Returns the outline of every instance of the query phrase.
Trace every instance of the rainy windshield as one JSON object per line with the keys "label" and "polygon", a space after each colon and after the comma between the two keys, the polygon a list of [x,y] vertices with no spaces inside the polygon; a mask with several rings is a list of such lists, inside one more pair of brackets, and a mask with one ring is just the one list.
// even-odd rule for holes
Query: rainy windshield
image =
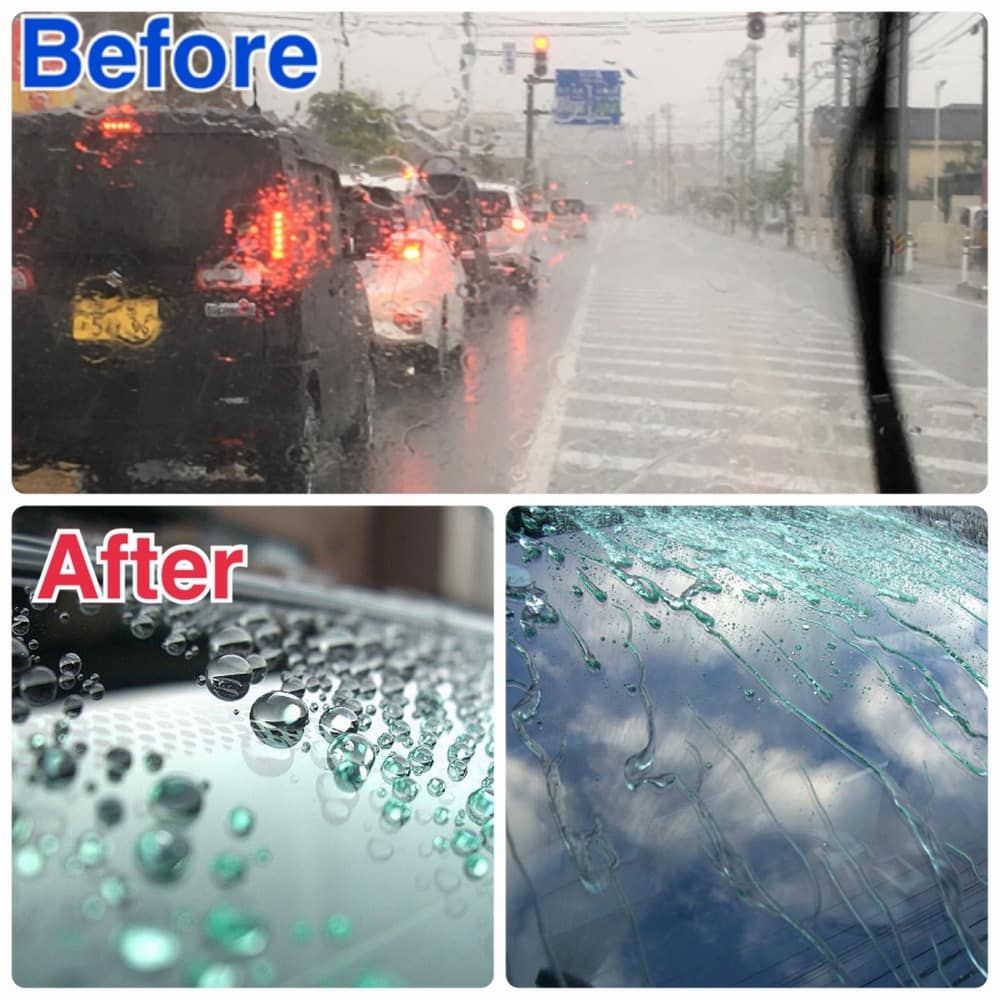
{"label": "rainy windshield", "polygon": [[[492,976],[493,688],[491,618],[484,611],[492,591],[490,526],[477,511],[373,512],[348,508],[130,511],[160,542],[249,542],[250,570],[235,575],[235,603],[86,605],[63,593],[55,605],[31,600],[54,529],[73,524],[93,549],[121,513],[35,509],[15,515],[13,613],[13,976],[19,987],[192,987],[485,986]],[[462,560],[478,559],[470,577],[428,567],[429,546],[407,544],[400,528],[464,525]],[[346,585],[342,576],[416,590],[406,594]],[[383,532],[395,538],[392,560],[382,563]],[[429,595],[429,581],[456,600]]]}
{"label": "rainy windshield", "polygon": [[[261,74],[254,95],[73,91],[41,104],[14,103],[14,239],[14,454],[18,488],[33,491],[765,493],[869,493],[884,485],[875,462],[889,449],[923,492],[976,493],[987,481],[986,29],[982,15],[954,13],[389,13],[186,13],[185,21],[221,32],[297,29],[317,39],[323,71],[307,94],[282,93]],[[359,177],[403,179],[430,202],[437,224],[403,269],[391,296],[363,269],[366,219],[350,218],[343,191]],[[226,210],[248,202],[264,206],[254,266],[200,275],[189,253],[169,281],[153,272],[159,253],[226,234]],[[175,142],[131,123],[159,106],[205,122]],[[83,30],[142,30],[142,13],[80,14]],[[115,272],[119,295],[80,305],[78,296]],[[68,110],[87,126],[86,154],[64,132]],[[274,186],[302,196],[293,212],[274,203]],[[177,410],[178,382],[192,403]],[[224,137],[211,126],[220,113],[227,119]],[[59,401],[88,399],[85,412]]]}
{"label": "rainy windshield", "polygon": [[[226,216],[253,202],[257,189],[278,177],[282,165],[276,146],[233,129],[214,134],[169,128],[171,123],[132,117],[136,131],[102,130],[96,120],[70,115],[55,129],[32,128],[32,121],[21,120],[15,141],[14,188],[20,226],[16,239],[21,249],[35,255],[131,250],[150,257],[175,252],[200,253],[216,242],[224,230]],[[166,189],[177,192],[173,199],[162,196]]]}
{"label": "rainy windshield", "polygon": [[498,228],[505,216],[510,212],[512,207],[509,195],[502,191],[482,191],[479,199],[480,211],[486,221],[487,226]]}
{"label": "rainy windshield", "polygon": [[552,202],[552,210],[553,214],[558,216],[569,215],[580,215],[584,213],[584,206],[583,202],[577,199],[562,199]]}
{"label": "rainy windshield", "polygon": [[966,508],[686,508],[536,508],[513,510],[508,523],[507,607],[508,973],[513,985],[722,987],[837,986],[982,986],[987,972],[987,574],[985,512]]}

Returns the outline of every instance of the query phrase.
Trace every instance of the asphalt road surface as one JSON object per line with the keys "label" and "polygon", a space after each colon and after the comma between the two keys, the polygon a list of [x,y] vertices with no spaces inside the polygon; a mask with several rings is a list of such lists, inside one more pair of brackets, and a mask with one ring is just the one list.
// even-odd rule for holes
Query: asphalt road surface
{"label": "asphalt road surface", "polygon": [[[329,462],[315,483],[317,492],[753,492],[870,493],[875,487],[850,288],[841,264],[745,237],[721,235],[684,219],[652,214],[633,219],[607,218],[592,226],[588,240],[545,245],[542,284],[537,300],[527,306],[499,296],[490,317],[469,327],[462,368],[447,382],[397,371],[381,372],[374,445],[365,467],[344,472]],[[958,296],[953,283],[932,281],[891,283],[891,366],[924,492],[977,492],[986,485],[986,304]],[[194,468],[168,482],[135,488],[219,491],[260,490],[238,470],[217,470],[210,479]],[[82,489],[81,469],[53,467],[25,471],[16,482],[25,491],[61,492]]]}

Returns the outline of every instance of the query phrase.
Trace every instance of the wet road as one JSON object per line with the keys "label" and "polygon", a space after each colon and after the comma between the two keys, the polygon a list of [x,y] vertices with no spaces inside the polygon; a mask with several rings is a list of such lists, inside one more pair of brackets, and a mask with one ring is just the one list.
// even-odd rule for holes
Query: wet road
{"label": "wet road", "polygon": [[[589,243],[548,248],[548,284],[532,308],[498,311],[491,328],[472,333],[462,377],[445,390],[387,393],[377,423],[377,448],[364,488],[374,491],[685,492],[855,492],[875,489],[847,279],[835,263],[825,263],[775,245],[755,245],[740,237],[724,237],[685,221],[650,214],[636,221],[609,219],[593,231]],[[895,284],[890,295],[892,365],[924,491],[977,491],[986,484],[986,307],[957,297],[950,286]]]}
{"label": "wet road", "polygon": [[[477,320],[467,332],[463,367],[448,381],[381,372],[373,448],[366,467],[345,471],[333,460],[314,482],[316,492],[866,492],[874,490],[869,432],[854,333],[853,304],[845,275],[837,264],[785,249],[777,238],[765,245],[711,231],[685,219],[650,214],[635,220],[607,218],[592,226],[589,240],[544,245],[544,284],[533,304],[496,300],[489,320]],[[890,296],[892,364],[923,491],[974,492],[984,488],[986,471],[986,305],[956,296],[953,284],[893,283]],[[135,488],[194,491],[260,491],[262,484],[228,469],[208,478],[198,469],[189,475]],[[30,472],[16,481],[25,492],[64,492],[82,489],[78,469],[50,468]]]}

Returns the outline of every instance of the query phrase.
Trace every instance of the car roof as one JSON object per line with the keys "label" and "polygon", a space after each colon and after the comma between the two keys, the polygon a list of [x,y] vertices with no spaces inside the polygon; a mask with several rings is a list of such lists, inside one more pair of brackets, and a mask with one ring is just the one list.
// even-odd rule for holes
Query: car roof
{"label": "car roof", "polygon": [[182,109],[161,107],[139,109],[110,108],[98,113],[72,109],[55,109],[50,111],[21,113],[13,115],[13,130],[19,142],[33,135],[50,135],[75,136],[82,128],[105,117],[128,116],[150,131],[160,134],[192,136],[225,134],[246,136],[265,142],[283,141],[294,143],[302,153],[334,168],[336,163],[336,152],[319,134],[308,128],[283,122],[271,115],[257,111],[234,111],[226,109]]}

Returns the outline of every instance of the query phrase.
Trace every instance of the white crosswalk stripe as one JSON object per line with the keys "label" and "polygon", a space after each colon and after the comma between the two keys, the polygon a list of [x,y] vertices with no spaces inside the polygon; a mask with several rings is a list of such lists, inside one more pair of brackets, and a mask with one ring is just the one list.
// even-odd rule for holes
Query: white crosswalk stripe
{"label": "white crosswalk stripe", "polygon": [[[756,492],[865,492],[873,490],[872,452],[855,330],[848,323],[838,324],[810,306],[798,307],[750,282],[737,293],[668,272],[655,290],[632,281],[627,261],[594,275],[579,309],[570,376],[556,390],[559,394],[545,487],[557,492],[618,490],[700,492],[716,486]],[[986,483],[986,419],[967,401],[972,391],[902,354],[893,354],[890,362],[924,491],[979,491]]]}

